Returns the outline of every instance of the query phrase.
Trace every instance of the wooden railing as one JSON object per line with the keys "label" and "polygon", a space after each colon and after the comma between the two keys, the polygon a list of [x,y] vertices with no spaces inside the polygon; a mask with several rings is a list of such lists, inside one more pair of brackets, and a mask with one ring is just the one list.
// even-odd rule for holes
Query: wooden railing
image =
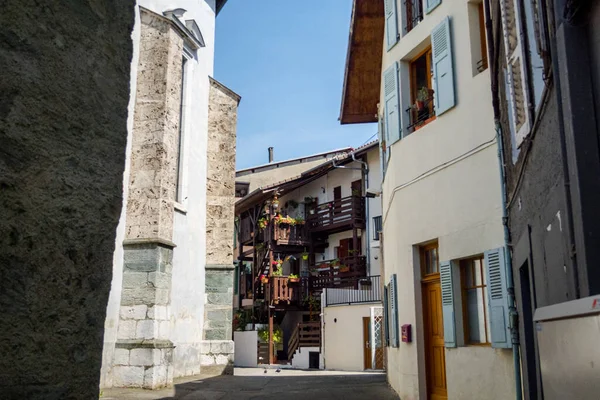
{"label": "wooden railing", "polygon": [[321,341],[321,326],[320,322],[309,322],[307,323],[299,323],[294,330],[288,342],[288,360],[292,359],[295,352],[298,348],[305,347],[320,347]]}
{"label": "wooden railing", "polygon": [[273,302],[278,303],[281,301],[285,301],[289,303],[293,301],[297,301],[299,298],[299,294],[300,284],[290,282],[288,276],[272,276],[269,281],[270,287],[270,298]]}
{"label": "wooden railing", "polygon": [[274,236],[274,240],[280,245],[292,245],[309,246],[309,237],[307,228],[306,224],[288,225],[290,224],[281,224],[273,226]]}
{"label": "wooden railing", "polygon": [[357,196],[350,196],[341,199],[321,204],[316,207],[313,214],[310,214],[307,219],[307,223],[309,231],[331,230],[346,225],[351,225],[362,226],[365,222],[365,198]]}

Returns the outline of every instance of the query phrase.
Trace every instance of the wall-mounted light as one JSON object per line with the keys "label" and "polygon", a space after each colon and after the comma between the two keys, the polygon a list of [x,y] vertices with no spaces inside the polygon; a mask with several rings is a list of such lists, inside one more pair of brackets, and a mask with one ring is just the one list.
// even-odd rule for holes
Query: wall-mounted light
{"label": "wall-mounted light", "polygon": [[322,193],[325,194],[326,192],[326,188],[325,187],[321,187]]}

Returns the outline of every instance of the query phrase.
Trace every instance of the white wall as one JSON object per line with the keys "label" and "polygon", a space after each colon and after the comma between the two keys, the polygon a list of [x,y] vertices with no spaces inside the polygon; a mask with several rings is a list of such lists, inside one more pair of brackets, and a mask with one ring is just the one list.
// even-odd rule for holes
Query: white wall
{"label": "white wall", "polygon": [[[369,262],[370,266],[369,275],[373,276],[381,274],[381,268],[380,241],[373,240],[375,235],[373,218],[382,214],[382,198],[380,196],[372,198],[367,198],[368,215],[367,228],[367,232],[369,239],[370,252],[369,257]],[[377,192],[381,192],[381,185],[382,181],[381,166],[379,152],[379,148],[372,149],[367,153],[368,175],[368,189]]]}
{"label": "white wall", "polygon": [[323,346],[323,355],[325,363],[325,368],[329,370],[364,371],[364,358],[363,317],[370,317],[370,309],[373,304],[359,304],[357,305],[324,307],[323,318],[324,335]]}
{"label": "white wall", "polygon": [[[295,368],[304,369],[308,369],[310,364],[309,363],[309,352],[320,352],[320,347],[300,347],[296,352],[292,360],[292,366]],[[319,356],[319,369],[323,369],[324,362],[321,353]]]}
{"label": "white wall", "polygon": [[234,363],[235,367],[257,367],[257,351],[258,331],[234,331],[234,352],[235,356]]}
{"label": "white wall", "polygon": [[[489,69],[473,77],[468,9],[468,3],[444,0],[388,52],[384,45],[382,71],[388,68],[393,61],[401,61],[401,111],[409,106],[409,84],[403,80],[408,74],[408,61],[427,46],[431,31],[448,15],[452,17],[451,30],[455,80],[456,106],[425,126],[391,146],[391,155],[383,187],[383,207],[385,278],[387,283],[392,273],[398,274],[399,324],[412,324],[414,328],[413,343],[401,343],[399,348],[388,348],[388,380],[403,399],[426,398],[425,365],[422,327],[421,280],[417,245],[434,239],[438,239],[440,260],[445,261],[472,256],[503,245],[500,184],[491,99]],[[514,390],[510,351],[481,348],[460,347],[446,350],[446,362],[448,398],[466,398],[463,394],[469,391],[469,398],[503,399],[514,398]],[[402,1],[397,1],[397,8],[401,13],[404,7]],[[473,376],[479,377],[476,385],[471,381]],[[403,118],[402,126],[407,127],[407,121]],[[495,375],[481,371],[496,371]],[[485,388],[496,388],[493,392]]]}

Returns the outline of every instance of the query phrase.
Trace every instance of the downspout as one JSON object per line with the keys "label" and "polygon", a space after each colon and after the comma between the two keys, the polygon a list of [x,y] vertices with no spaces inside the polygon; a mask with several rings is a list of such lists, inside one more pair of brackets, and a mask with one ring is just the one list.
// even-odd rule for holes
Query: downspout
{"label": "downspout", "polygon": [[[500,121],[500,114],[498,88],[498,73],[499,57],[498,52],[500,35],[494,36],[494,32],[492,24],[490,0],[486,0],[484,3],[486,18],[486,31],[488,39],[488,57],[490,61],[491,71],[491,80],[492,102],[497,143],[498,149],[497,153],[498,157],[501,189],[502,217],[504,236],[504,246],[507,252],[505,259],[507,264],[507,284],[509,315],[509,323],[511,336],[514,370],[515,388],[516,400],[522,400],[522,384],[520,356],[520,349],[518,325],[518,314],[515,305],[515,295],[511,254],[509,250],[510,240],[510,233],[508,224],[507,193],[505,176],[504,152],[502,136],[502,129]],[[497,12],[500,13],[500,3],[497,1],[498,7]],[[502,19],[496,18],[498,25]],[[501,27],[497,26],[497,30],[499,33]]]}
{"label": "downspout", "polygon": [[[365,196],[366,207],[365,208],[365,228],[366,236],[365,245],[367,262],[368,270],[367,272],[369,277],[371,274],[371,268],[370,245],[370,233],[369,204],[370,204],[369,199]],[[363,173],[365,181],[365,193],[369,186],[368,173],[369,173],[368,164],[361,160],[357,160],[355,156],[355,152],[352,152],[351,155],[353,160],[361,164],[362,168],[361,169]]]}

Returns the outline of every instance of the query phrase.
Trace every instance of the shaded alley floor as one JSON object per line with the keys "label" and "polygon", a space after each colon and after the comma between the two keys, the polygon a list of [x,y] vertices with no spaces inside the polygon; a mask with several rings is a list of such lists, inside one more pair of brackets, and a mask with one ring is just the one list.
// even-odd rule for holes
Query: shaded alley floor
{"label": "shaded alley floor", "polygon": [[306,399],[314,400],[323,399],[339,399],[350,400],[357,399],[390,400],[399,398],[387,384],[385,374],[381,373],[360,373],[329,371],[307,371],[284,369],[278,374],[275,369],[268,369],[266,374],[262,368],[236,368],[233,376],[204,377],[200,376],[184,381],[176,382],[174,388],[157,391],[151,391],[135,389],[112,389],[104,390],[101,399],[138,400],[155,399],[208,400],[253,399],[283,399],[287,400]]}

